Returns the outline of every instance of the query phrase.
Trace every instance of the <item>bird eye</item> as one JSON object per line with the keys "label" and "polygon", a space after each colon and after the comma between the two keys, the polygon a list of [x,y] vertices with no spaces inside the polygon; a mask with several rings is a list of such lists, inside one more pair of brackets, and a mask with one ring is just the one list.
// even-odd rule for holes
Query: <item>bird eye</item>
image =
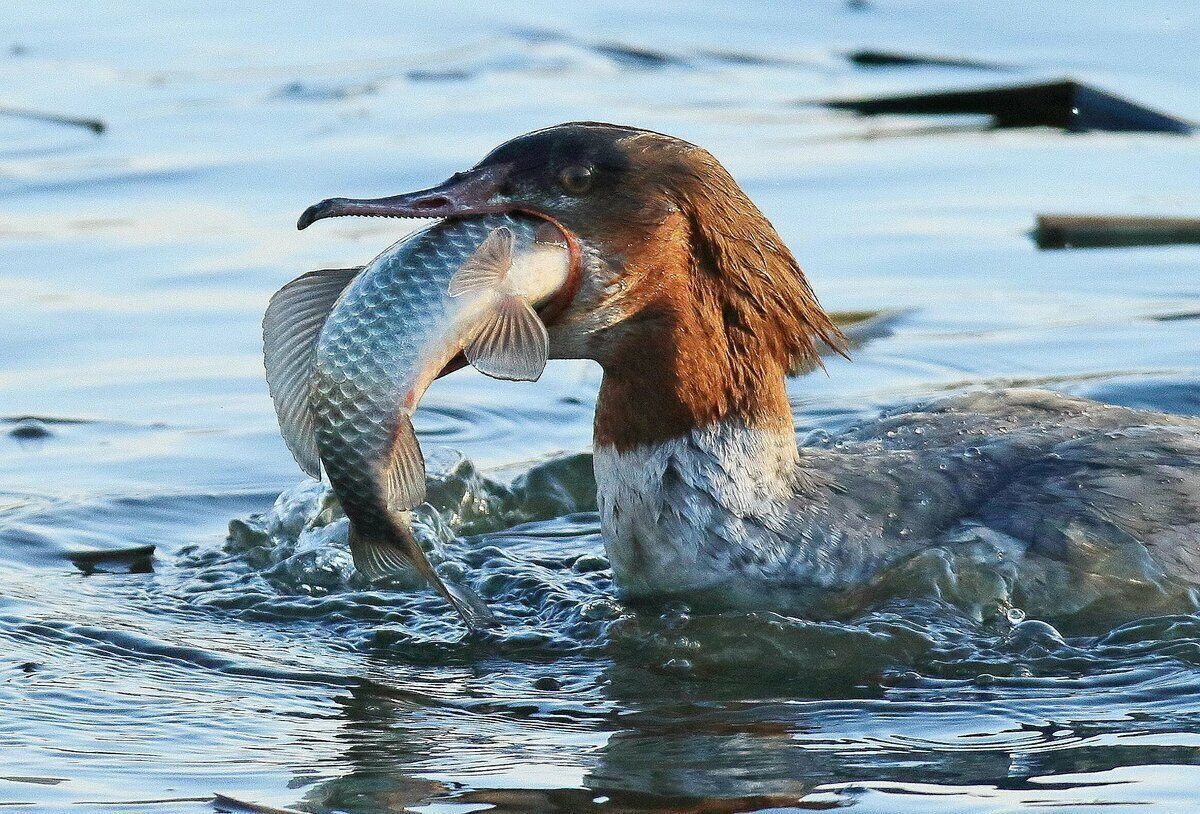
{"label": "bird eye", "polygon": [[593,170],[589,167],[578,165],[571,165],[562,170],[559,176],[560,184],[567,193],[577,195],[587,192],[591,188],[593,177]]}

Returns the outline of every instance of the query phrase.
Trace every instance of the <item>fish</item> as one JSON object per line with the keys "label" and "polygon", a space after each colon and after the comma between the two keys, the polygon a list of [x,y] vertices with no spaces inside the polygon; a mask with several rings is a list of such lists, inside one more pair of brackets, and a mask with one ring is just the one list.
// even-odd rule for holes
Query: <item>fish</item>
{"label": "fish", "polygon": [[349,544],[356,569],[373,581],[413,567],[449,602],[472,630],[497,624],[485,602],[467,586],[439,576],[413,534],[410,511],[425,498],[424,461],[411,418],[427,388],[438,376],[467,364],[496,379],[533,381],[540,377],[548,356],[548,333],[536,308],[550,307],[572,278],[571,238],[546,219],[515,212],[441,221],[400,240],[363,267],[312,271],[287,284],[272,297],[263,320],[264,356],[267,382],[285,442],[302,470],[314,478],[326,476],[350,523]]}

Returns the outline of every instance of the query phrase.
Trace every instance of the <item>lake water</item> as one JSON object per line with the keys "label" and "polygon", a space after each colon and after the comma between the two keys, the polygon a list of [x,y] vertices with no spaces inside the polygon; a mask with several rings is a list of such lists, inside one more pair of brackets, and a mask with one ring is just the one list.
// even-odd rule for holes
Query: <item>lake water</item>
{"label": "lake water", "polygon": [[[1200,415],[1200,313],[1200,247],[1038,251],[1028,235],[1038,212],[1200,215],[1200,153],[1194,136],[981,129],[976,120],[862,119],[800,101],[1073,76],[1188,120],[1200,120],[1196,54],[1200,7],[1187,3],[962,4],[953,2],[609,3],[602,9],[554,3],[157,4],[117,2],[19,4],[0,13],[0,104],[103,119],[105,133],[0,114],[0,655],[0,805],[16,811],[212,812],[212,793],[311,812],[721,812],[801,810],[1008,812],[1034,807],[1103,812],[1194,809],[1200,783],[1200,616],[1146,618],[1111,629],[1058,630],[1015,613],[982,624],[932,602],[893,603],[841,623],[619,603],[604,560],[587,458],[598,367],[554,362],[538,384],[503,384],[464,370],[431,388],[416,422],[436,478],[421,524],[508,622],[501,632],[473,640],[429,590],[374,590],[354,577],[331,524],[296,532],[321,507],[280,441],[262,373],[259,322],[270,293],[308,268],[359,265],[414,227],[407,221],[339,220],[297,233],[295,217],[321,197],[385,195],[434,184],[514,134],[570,119],[612,120],[677,134],[714,151],[779,227],[830,310],[902,309],[893,331],[790,386],[799,435],[835,429],[895,403],[976,385],[1034,384],[1122,404]],[[857,68],[844,54],[862,47],[966,57],[1008,65],[1004,71],[946,67]],[[75,565],[69,554],[155,545],[153,563]]]}

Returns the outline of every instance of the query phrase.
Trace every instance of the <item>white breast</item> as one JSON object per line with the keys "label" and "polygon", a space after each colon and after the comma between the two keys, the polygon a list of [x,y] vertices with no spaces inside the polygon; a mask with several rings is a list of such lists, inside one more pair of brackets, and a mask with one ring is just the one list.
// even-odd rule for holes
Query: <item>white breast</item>
{"label": "white breast", "polygon": [[772,429],[753,428],[730,420],[661,443],[619,452],[610,446],[598,446],[593,454],[603,532],[615,579],[625,594],[638,595],[700,590],[729,582],[743,572],[750,583],[779,569],[792,555],[771,530],[772,518],[793,493],[798,452],[791,427]]}

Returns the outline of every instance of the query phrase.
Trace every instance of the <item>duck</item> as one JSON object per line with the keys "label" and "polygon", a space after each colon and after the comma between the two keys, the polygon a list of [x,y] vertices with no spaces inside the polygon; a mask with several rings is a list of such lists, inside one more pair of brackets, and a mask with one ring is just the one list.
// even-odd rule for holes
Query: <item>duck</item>
{"label": "duck", "polygon": [[756,610],[844,608],[915,581],[950,599],[968,583],[993,585],[984,595],[1045,614],[1067,617],[1116,609],[1189,611],[1200,607],[1200,419],[1120,407],[1040,389],[978,389],[905,404],[820,439],[799,443],[785,384],[787,377],[822,366],[821,349],[847,355],[845,341],[779,233],[720,162],[704,148],[660,132],[600,122],[571,122],[527,133],[501,144],[474,166],[429,189],[372,199],[330,198],[307,209],[298,226],[337,216],[462,218],[497,212],[526,212],[545,219],[567,234],[578,269],[548,314],[549,358],[594,360],[603,372],[594,414],[593,457],[601,531],[616,587],[628,598],[687,597]]}

